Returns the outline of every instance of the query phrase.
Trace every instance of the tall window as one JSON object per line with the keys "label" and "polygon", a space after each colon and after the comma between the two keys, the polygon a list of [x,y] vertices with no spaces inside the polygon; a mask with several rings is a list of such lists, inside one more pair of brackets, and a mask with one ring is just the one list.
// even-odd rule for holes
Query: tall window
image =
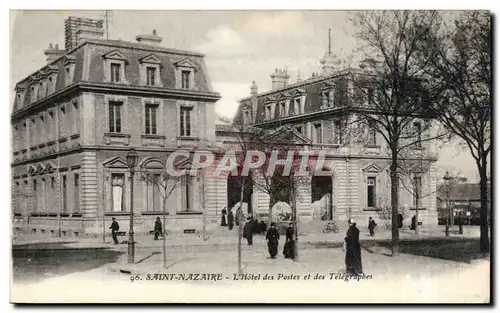
{"label": "tall window", "polygon": [[116,83],[121,81],[120,73],[121,71],[121,64],[113,63],[111,63],[110,66],[111,74],[110,72],[111,82],[112,82]]}
{"label": "tall window", "polygon": [[190,78],[191,72],[189,71],[182,71],[181,74],[181,88],[184,89],[190,89]]}
{"label": "tall window", "polygon": [[245,110],[244,113],[244,123],[247,124],[251,122],[251,117],[250,112],[249,110]]}
{"label": "tall window", "polygon": [[77,187],[79,186],[79,175],[80,174],[76,173],[74,175],[74,186]]}
{"label": "tall window", "polygon": [[369,144],[372,145],[377,145],[377,133],[375,125],[375,121],[369,121],[369,130],[368,128],[369,134]]}
{"label": "tall window", "polygon": [[314,131],[313,142],[318,143],[322,143],[322,127],[321,123],[317,123],[319,124],[314,124]]}
{"label": "tall window", "polygon": [[191,114],[192,108],[190,107],[181,107],[180,112],[180,135],[183,136],[191,136]]}
{"label": "tall window", "polygon": [[68,176],[64,175],[62,177],[62,189],[63,187],[62,194],[62,211],[63,213],[67,213],[68,212],[67,207],[68,209],[67,202],[67,177]]}
{"label": "tall window", "polygon": [[188,175],[185,175],[181,177],[182,189],[182,210],[185,211],[190,211],[192,208],[192,191],[193,193],[192,186],[192,177]]}
{"label": "tall window", "polygon": [[283,101],[279,103],[279,116],[281,117],[285,117],[285,101],[284,103]]}
{"label": "tall window", "polygon": [[415,145],[417,148],[421,148],[422,146],[422,128],[420,123],[415,121],[414,126],[416,136],[416,140]]}
{"label": "tall window", "polygon": [[109,103],[109,132],[114,133],[120,133],[121,131],[121,111],[122,103],[120,102],[113,102],[113,101]]}
{"label": "tall window", "polygon": [[148,67],[146,68],[147,80],[147,85],[151,86],[155,86],[156,72],[156,68],[154,67]]}
{"label": "tall window", "polygon": [[147,204],[147,211],[152,212],[162,211],[162,198],[158,183],[161,183],[161,174],[152,174],[147,181],[147,192],[146,196]]}
{"label": "tall window", "polygon": [[420,207],[421,199],[422,181],[421,177],[417,176],[413,177],[413,187],[414,191],[413,198],[413,203],[414,207]]}
{"label": "tall window", "polygon": [[124,186],[125,178],[123,173],[112,173],[111,178],[111,190],[112,188],[111,197],[111,210],[114,212],[122,212],[123,210],[123,190]]}
{"label": "tall window", "polygon": [[342,130],[341,121],[338,120],[334,122],[334,143],[339,145],[343,143]]}
{"label": "tall window", "polygon": [[157,132],[156,119],[156,115],[157,105],[151,104],[147,104],[146,106],[145,115],[146,113],[145,120],[145,133],[148,135],[155,135]]}
{"label": "tall window", "polygon": [[271,105],[267,105],[265,108],[265,119],[271,119]]}
{"label": "tall window", "polygon": [[302,114],[303,112],[302,113],[301,103],[301,99],[302,98],[298,97],[294,99],[294,113],[297,114]]}
{"label": "tall window", "polygon": [[374,102],[374,93],[373,88],[370,87],[365,89],[366,95],[366,103],[369,104],[373,104]]}
{"label": "tall window", "polygon": [[367,206],[370,207],[375,207],[376,205],[376,181],[375,177],[368,177],[367,180]]}
{"label": "tall window", "polygon": [[34,197],[33,206],[33,210],[36,212],[38,210],[39,194],[38,196],[37,185],[37,181],[35,178],[33,181],[33,189]]}

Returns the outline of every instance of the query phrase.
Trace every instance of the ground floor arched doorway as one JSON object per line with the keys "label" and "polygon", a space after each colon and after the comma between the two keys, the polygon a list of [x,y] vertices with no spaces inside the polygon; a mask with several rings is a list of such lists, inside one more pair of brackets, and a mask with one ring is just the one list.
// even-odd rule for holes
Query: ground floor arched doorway
{"label": "ground floor arched doorway", "polygon": [[313,176],[311,180],[311,199],[313,211],[313,219],[329,220],[333,220],[333,205],[332,201],[333,195],[332,196],[333,187],[332,176]]}

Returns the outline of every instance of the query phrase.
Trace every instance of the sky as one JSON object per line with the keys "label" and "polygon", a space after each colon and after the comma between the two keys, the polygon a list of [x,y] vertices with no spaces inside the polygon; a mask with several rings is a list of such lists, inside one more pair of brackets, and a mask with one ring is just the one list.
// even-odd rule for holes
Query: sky
{"label": "sky", "polygon": [[[348,19],[352,12],[344,11],[228,11],[193,11],[132,11],[116,10],[111,13],[108,35],[110,39],[118,39],[134,41],[136,36],[142,34],[151,34],[154,28],[163,39],[161,45],[165,47],[198,51],[205,54],[205,60],[213,89],[221,94],[222,98],[217,104],[216,111],[221,116],[232,117],[236,111],[238,100],[249,95],[251,82],[255,81],[260,92],[269,90],[271,85],[270,74],[277,68],[286,68],[290,74],[290,82],[296,82],[298,73],[302,78],[310,77],[312,73],[321,71],[319,61],[328,49],[328,28],[332,33],[332,51],[346,64],[356,62],[355,50],[358,44],[354,36],[355,30]],[[95,18],[102,18],[104,11],[59,11],[11,11],[11,91],[16,82],[31,74],[45,64],[44,50],[51,44],[64,48],[64,19],[68,16]],[[440,149],[438,177],[442,177],[447,170],[454,174],[459,174],[474,182],[478,181],[474,160],[468,151],[461,149],[453,142]]]}

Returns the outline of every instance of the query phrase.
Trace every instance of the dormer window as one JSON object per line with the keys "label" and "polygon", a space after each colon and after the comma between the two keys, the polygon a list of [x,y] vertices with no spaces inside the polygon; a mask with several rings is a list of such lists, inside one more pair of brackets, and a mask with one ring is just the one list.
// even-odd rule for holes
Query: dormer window
{"label": "dormer window", "polygon": [[45,86],[43,81],[42,80],[39,84],[39,98],[43,98],[45,95]]}
{"label": "dormer window", "polygon": [[176,74],[176,88],[181,89],[192,90],[196,88],[194,79],[194,75],[197,65],[188,58],[183,59],[174,63]]}
{"label": "dormer window", "polygon": [[63,58],[63,64],[65,68],[64,75],[65,73],[64,78],[65,84],[66,86],[71,84],[73,82],[75,62],[76,62],[75,57],[71,55],[68,55]]}
{"label": "dormer window", "polygon": [[37,89],[38,89],[36,85],[35,85],[30,88],[31,96],[30,94],[31,98],[31,103],[33,103],[37,101]]}
{"label": "dormer window", "polygon": [[117,63],[111,63],[110,66],[110,71],[111,82],[116,83],[122,82],[121,81],[121,64]]}
{"label": "dormer window", "polygon": [[271,104],[269,104],[265,106],[265,119],[267,120],[271,119]]}
{"label": "dormer window", "polygon": [[370,105],[374,103],[374,92],[373,88],[369,87],[364,89],[365,99],[365,105]]}
{"label": "dormer window", "polygon": [[155,86],[156,70],[156,68],[152,67],[147,67],[146,70],[146,84],[149,86]]}
{"label": "dormer window", "polygon": [[184,89],[190,89],[190,78],[191,72],[189,71],[181,71],[182,83],[181,88]]}
{"label": "dormer window", "polygon": [[18,89],[17,93],[16,94],[16,100],[17,108],[19,109],[23,107],[24,105],[24,90]]}
{"label": "dormer window", "polygon": [[330,108],[334,106],[334,90],[327,90],[322,92],[322,108]]}
{"label": "dormer window", "polygon": [[281,117],[285,117],[286,115],[286,108],[285,103],[286,102],[282,101],[280,102],[279,103],[279,116]]}
{"label": "dormer window", "polygon": [[251,114],[250,110],[244,110],[243,115],[244,124],[248,124],[251,123]]}
{"label": "dormer window", "polygon": [[105,78],[105,82],[118,83],[126,83],[125,74],[125,68],[126,60],[124,56],[119,50],[113,50],[102,56],[104,60]]}
{"label": "dormer window", "polygon": [[161,62],[157,56],[153,54],[150,54],[140,59],[139,58],[139,62],[141,67],[140,71],[141,81],[141,85],[152,86],[157,86],[161,87],[162,86],[160,78],[160,74]]}

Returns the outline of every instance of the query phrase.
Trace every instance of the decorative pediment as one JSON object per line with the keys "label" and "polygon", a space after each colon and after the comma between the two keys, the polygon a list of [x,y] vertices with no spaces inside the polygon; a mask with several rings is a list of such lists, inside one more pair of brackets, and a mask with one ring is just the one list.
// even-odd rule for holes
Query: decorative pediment
{"label": "decorative pediment", "polygon": [[174,66],[177,67],[192,68],[196,69],[197,67],[197,65],[192,61],[190,59],[186,57],[178,61],[173,63]]}
{"label": "decorative pediment", "polygon": [[102,58],[107,59],[112,59],[116,60],[125,61],[126,59],[122,52],[121,52],[117,49],[115,49],[103,55],[102,54]]}
{"label": "decorative pediment", "polygon": [[268,96],[264,98],[264,103],[267,104],[276,102],[276,98],[272,96]]}
{"label": "decorative pediment", "polygon": [[50,162],[47,162],[45,166],[45,171],[48,172],[53,172],[56,168],[54,164]]}
{"label": "decorative pediment", "polygon": [[369,173],[379,173],[383,170],[379,169],[381,168],[375,164],[371,164],[363,168],[363,171]]}
{"label": "decorative pediment", "polygon": [[15,87],[15,91],[17,92],[24,91],[26,88],[27,87],[23,84],[19,84]]}
{"label": "decorative pediment", "polygon": [[320,85],[320,90],[324,91],[325,90],[329,90],[333,88],[334,88],[335,85],[331,82],[324,82],[324,83]]}
{"label": "decorative pediment", "polygon": [[140,166],[141,168],[158,170],[162,170],[165,168],[164,164],[161,160],[157,158],[151,157],[152,158],[148,158],[143,161]]}
{"label": "decorative pediment", "polygon": [[62,62],[63,66],[66,66],[70,64],[74,64],[76,61],[76,60],[75,56],[71,55],[66,55],[62,58]]}
{"label": "decorative pediment", "polygon": [[150,54],[144,57],[139,59],[139,63],[144,63],[157,64],[161,64],[161,60],[154,54]]}
{"label": "decorative pediment", "polygon": [[37,168],[36,169],[36,173],[39,174],[44,172],[46,167],[46,166],[42,164],[38,164]]}
{"label": "decorative pediment", "polygon": [[420,165],[415,165],[417,166],[412,167],[411,172],[415,174],[422,174],[426,172],[427,171],[424,167]]}
{"label": "decorative pediment", "polygon": [[290,97],[288,93],[282,93],[278,95],[276,99],[278,100],[276,101],[283,101],[289,99],[289,97]]}
{"label": "decorative pediment", "polygon": [[292,98],[293,97],[301,96],[306,94],[306,90],[302,88],[297,88],[293,90],[291,96],[292,94]]}
{"label": "decorative pediment", "polygon": [[36,166],[32,165],[29,165],[28,168],[28,173],[29,175],[33,175],[35,174],[37,169]]}
{"label": "decorative pediment", "polygon": [[49,65],[45,70],[45,73],[48,75],[53,74],[57,74],[58,72],[58,67],[53,65]]}
{"label": "decorative pediment", "polygon": [[107,160],[104,163],[103,161],[103,166],[107,168],[128,168],[126,161],[121,157],[117,156]]}

